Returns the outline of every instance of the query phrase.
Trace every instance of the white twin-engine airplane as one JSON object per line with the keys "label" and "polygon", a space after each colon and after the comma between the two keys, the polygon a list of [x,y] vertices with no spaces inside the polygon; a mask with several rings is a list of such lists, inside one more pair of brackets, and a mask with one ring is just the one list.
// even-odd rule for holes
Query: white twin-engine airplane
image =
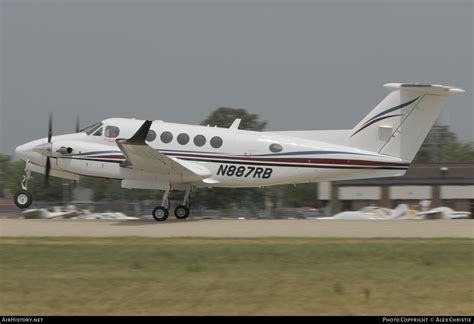
{"label": "white twin-engine airplane", "polygon": [[335,180],[403,176],[438,116],[447,96],[465,92],[458,88],[436,85],[390,83],[384,86],[392,92],[352,129],[344,130],[255,132],[238,129],[239,118],[228,128],[198,126],[157,121],[115,118],[107,119],[76,133],[52,137],[50,120],[48,137],[27,143],[16,148],[16,155],[26,162],[24,179],[21,183],[22,189],[13,197],[18,208],[26,208],[32,203],[32,197],[26,188],[32,171],[44,174],[46,183],[49,175],[78,181],[82,175],[106,178],[121,179],[121,188],[135,188],[165,191],[161,205],[152,210],[154,219],[161,222],[167,219],[170,206],[169,195],[172,190],[185,190],[183,203],[174,209],[175,218],[186,219],[190,213],[190,193],[194,187],[259,187],[284,184],[293,184]]}

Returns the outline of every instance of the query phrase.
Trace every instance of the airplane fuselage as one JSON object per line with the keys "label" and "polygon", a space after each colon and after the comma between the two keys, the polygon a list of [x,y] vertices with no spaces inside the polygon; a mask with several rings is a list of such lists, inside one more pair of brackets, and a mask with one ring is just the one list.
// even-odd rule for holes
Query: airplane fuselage
{"label": "airplane fuselage", "polygon": [[50,175],[78,181],[82,175],[106,178],[121,179],[122,188],[164,190],[162,204],[153,209],[152,216],[157,222],[168,219],[170,204],[169,195],[172,190],[185,190],[184,201],[173,210],[177,219],[186,219],[190,214],[190,194],[194,187],[260,187],[283,184],[293,184],[352,179],[401,176],[405,173],[439,114],[447,97],[462,93],[462,89],[442,85],[390,83],[384,85],[391,92],[353,128],[347,130],[260,132],[239,130],[239,118],[228,128],[188,125],[157,121],[116,118],[107,119],[77,133],[52,137],[52,116],[49,120],[48,137],[16,147],[16,155],[26,162],[25,174],[21,184],[22,189],[15,194],[14,201],[19,208],[26,208],[32,204],[32,196],[26,188],[32,172],[44,173],[46,185]]}
{"label": "airplane fuselage", "polygon": [[[337,179],[393,176],[403,174],[410,164],[406,161],[341,145],[336,145],[269,132],[259,132],[240,130],[236,128],[209,127],[154,121],[150,129],[154,134],[146,144],[171,158],[199,164],[210,172],[204,183],[194,183],[198,186],[223,187],[260,187],[281,184],[293,184]],[[100,134],[83,132],[52,137],[53,145],[51,163],[52,169],[73,174],[107,178],[136,180],[136,186],[142,185],[149,189],[148,182],[167,182],[179,184],[194,182],[185,176],[166,173],[157,173],[123,167],[125,157],[115,141],[119,138],[130,138],[144,121],[133,119],[112,118],[102,121]],[[19,157],[38,166],[42,166],[46,163],[44,155],[30,152],[32,148],[46,141],[45,138],[25,144],[17,148],[16,152]],[[107,136],[106,127],[114,127],[119,130],[118,135]],[[71,153],[63,154],[56,151],[61,147],[69,147],[73,149]],[[27,150],[29,155],[21,156]]]}

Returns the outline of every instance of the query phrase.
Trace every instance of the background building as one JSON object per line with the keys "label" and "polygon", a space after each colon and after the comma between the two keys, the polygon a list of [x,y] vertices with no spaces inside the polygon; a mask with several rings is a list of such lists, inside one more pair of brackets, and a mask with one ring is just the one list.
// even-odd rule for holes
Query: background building
{"label": "background building", "polygon": [[465,164],[443,163],[441,164],[422,164],[412,165],[403,177],[397,177],[374,179],[368,179],[328,182],[319,183],[318,197],[322,205],[326,205],[330,214],[334,214],[346,210],[357,210],[368,205],[375,205],[383,207],[393,208],[400,203],[405,203],[412,206],[417,204],[422,200],[431,200],[431,207],[446,206],[457,210],[474,212],[474,167],[473,163]]}

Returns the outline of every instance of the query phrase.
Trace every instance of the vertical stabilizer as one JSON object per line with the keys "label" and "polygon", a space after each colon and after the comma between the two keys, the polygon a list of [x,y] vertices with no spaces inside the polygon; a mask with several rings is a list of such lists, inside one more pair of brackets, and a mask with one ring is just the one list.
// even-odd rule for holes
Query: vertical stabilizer
{"label": "vertical stabilizer", "polygon": [[403,159],[408,161],[412,161],[431,128],[440,114],[442,108],[448,96],[463,93],[462,89],[438,85],[406,84],[393,83],[383,85],[391,90],[390,94],[377,105],[366,117],[354,127],[345,144],[353,147]]}

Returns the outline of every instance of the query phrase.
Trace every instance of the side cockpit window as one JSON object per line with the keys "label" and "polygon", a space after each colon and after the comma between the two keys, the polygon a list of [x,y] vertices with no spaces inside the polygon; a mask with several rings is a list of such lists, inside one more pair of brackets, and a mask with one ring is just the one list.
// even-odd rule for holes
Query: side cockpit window
{"label": "side cockpit window", "polygon": [[103,131],[103,127],[101,127],[95,131],[92,135],[95,136],[102,136]]}
{"label": "side cockpit window", "polygon": [[83,132],[87,134],[87,135],[91,135],[93,133],[99,128],[102,126],[102,123],[99,122],[82,129],[80,132]]}
{"label": "side cockpit window", "polygon": [[118,127],[114,126],[107,126],[105,129],[105,137],[110,138],[115,138],[119,135],[120,131],[120,129]]}

